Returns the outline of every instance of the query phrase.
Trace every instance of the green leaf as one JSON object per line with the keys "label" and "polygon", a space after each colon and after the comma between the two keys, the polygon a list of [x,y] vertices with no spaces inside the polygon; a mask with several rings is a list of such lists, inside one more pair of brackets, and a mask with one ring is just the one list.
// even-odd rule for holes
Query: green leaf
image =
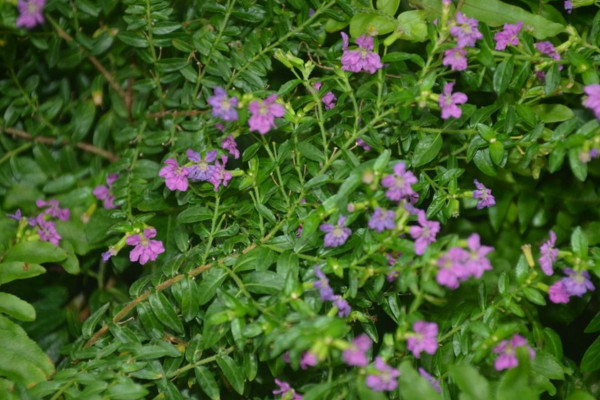
{"label": "green leaf", "polygon": [[489,151],[488,149],[476,150],[473,160],[478,169],[487,175],[492,176],[496,176],[497,172],[494,166],[493,166]]}
{"label": "green leaf", "polygon": [[397,24],[396,33],[400,39],[418,42],[422,42],[427,40],[427,24],[424,12],[420,10],[404,11],[397,18]]}
{"label": "green leaf", "polygon": [[490,393],[489,385],[486,379],[473,367],[469,365],[464,364],[462,365],[454,365],[449,368],[450,375],[461,390],[464,400],[479,400],[491,398]]}
{"label": "green leaf", "polygon": [[597,400],[596,398],[586,392],[585,392],[581,390],[576,390],[565,400]]}
{"label": "green leaf", "polygon": [[497,67],[493,77],[493,87],[495,92],[499,95],[503,93],[508,87],[513,75],[514,64],[513,57],[512,57],[507,60],[500,63]]}
{"label": "green leaf", "polygon": [[236,363],[232,358],[226,355],[224,355],[217,358],[216,361],[219,367],[225,376],[227,380],[238,394],[242,394],[244,390],[244,375],[241,366]]}
{"label": "green leaf", "polygon": [[571,148],[569,151],[569,163],[571,170],[577,179],[578,179],[582,182],[586,180],[588,171],[587,163],[582,162],[579,158],[579,150],[576,148]]}
{"label": "green leaf", "polygon": [[223,282],[227,276],[225,271],[221,269],[217,268],[213,268],[206,272],[202,276],[202,280],[198,286],[198,301],[200,306],[201,306],[207,303],[215,296],[216,290]]}
{"label": "green leaf", "polygon": [[535,304],[542,306],[546,305],[546,302],[542,294],[537,290],[533,288],[527,287],[523,289],[523,293],[528,300]]}
{"label": "green leaf", "polygon": [[537,351],[534,359],[532,360],[531,365],[532,371],[537,374],[539,374],[549,379],[556,380],[564,380],[564,372],[563,368],[558,361],[554,356],[546,352],[542,351]]}
{"label": "green leaf", "polygon": [[182,322],[177,316],[175,309],[166,297],[165,295],[159,292],[155,292],[150,295],[149,302],[153,312],[159,321],[168,327],[179,333],[184,333],[184,328]]}
{"label": "green leaf", "polygon": [[177,215],[177,222],[182,223],[191,223],[203,221],[212,219],[213,213],[211,210],[206,207],[198,205],[189,206],[183,211]]}
{"label": "green leaf", "polygon": [[375,33],[378,35],[388,34],[396,29],[396,22],[392,17],[371,13],[358,13],[353,16],[350,22],[350,33],[353,38],[356,38],[364,34],[371,34]]}
{"label": "green leaf", "polygon": [[504,157],[504,146],[502,142],[496,140],[496,141],[491,142],[489,148],[490,156],[491,160],[497,165],[500,165]]}
{"label": "green leaf", "polygon": [[199,366],[194,369],[196,378],[198,385],[203,392],[212,400],[220,400],[220,392],[219,387],[216,381],[212,372],[207,368],[203,366]]}
{"label": "green leaf", "polygon": [[400,389],[403,395],[403,398],[407,400],[416,400],[421,399],[434,400],[441,399],[441,395],[435,391],[431,384],[416,371],[408,361],[404,361],[399,367],[401,374],[399,380]]}
{"label": "green leaf", "polygon": [[377,0],[377,9],[386,14],[390,16],[394,16],[397,11],[400,4],[400,0]]}
{"label": "green leaf", "polygon": [[82,325],[82,336],[87,339],[91,337],[95,331],[98,324],[103,318],[111,303],[106,303],[95,311],[92,314]]}
{"label": "green leaf", "polygon": [[35,342],[30,339],[22,328],[6,318],[0,316],[0,353],[2,356],[2,362],[0,362],[0,376],[4,376],[15,382],[30,386],[36,383],[47,380],[54,372],[54,366],[46,355]]}
{"label": "green leaf", "polygon": [[545,80],[544,91],[547,96],[551,95],[555,91],[558,86],[560,82],[560,72],[558,68],[558,63],[553,63],[548,72],[545,76]]}
{"label": "green leaf", "polygon": [[572,250],[576,255],[582,259],[587,259],[588,254],[588,240],[587,236],[580,227],[576,227],[573,232],[571,236],[571,246]]}
{"label": "green leaf", "polygon": [[43,188],[44,193],[52,194],[57,193],[63,192],[73,187],[77,181],[73,175],[67,174],[55,179],[50,181],[45,184]]}
{"label": "green leaf", "polygon": [[6,283],[16,280],[21,279],[25,279],[37,276],[46,272],[45,268],[37,264],[32,264],[21,262],[5,262],[0,264],[0,285]]}
{"label": "green leaf", "polygon": [[181,298],[181,309],[182,315],[185,321],[188,322],[195,318],[198,314],[199,308],[199,300],[197,295],[199,289],[197,284],[195,280],[187,276],[180,282]]}
{"label": "green leaf", "polygon": [[585,329],[584,333],[591,333],[595,332],[600,331],[600,311],[590,322]]}
{"label": "green leaf", "polygon": [[425,135],[421,137],[416,147],[413,155],[412,162],[413,167],[419,167],[428,163],[436,157],[440,151],[443,143],[441,133],[436,133],[438,134]]}
{"label": "green leaf", "polygon": [[144,398],[148,395],[149,391],[140,384],[135,383],[131,381],[126,381],[121,383],[117,383],[109,388],[106,392],[106,396],[112,400],[130,400]]}
{"label": "green leaf", "polygon": [[262,216],[272,223],[276,223],[276,218],[272,211],[264,205],[262,204],[255,204],[255,206],[260,215]]}
{"label": "green leaf", "polygon": [[573,111],[568,107],[564,105],[560,104],[539,104],[533,107],[534,111],[538,116],[542,122],[548,123],[552,123],[565,121],[570,119],[574,117]]}
{"label": "green leaf", "polygon": [[0,292],[0,313],[8,314],[10,316],[16,319],[23,321],[31,321],[35,320],[36,314],[35,310],[32,305],[25,301],[13,295],[8,293]]}
{"label": "green leaf", "polygon": [[86,136],[90,129],[94,121],[96,112],[96,107],[94,103],[90,100],[91,101],[82,102],[77,108],[73,117],[72,123],[74,129],[72,137],[72,142],[79,142]]}
{"label": "green leaf", "polygon": [[65,260],[67,257],[67,253],[62,249],[49,242],[41,241],[30,241],[19,243],[9,249],[3,261],[5,262],[12,261],[20,261],[27,263],[40,264],[50,262],[59,262]]}
{"label": "green leaf", "polygon": [[282,290],[284,283],[284,278],[275,272],[269,271],[254,271],[244,276],[245,285],[248,291],[252,293],[267,294],[277,294]]}

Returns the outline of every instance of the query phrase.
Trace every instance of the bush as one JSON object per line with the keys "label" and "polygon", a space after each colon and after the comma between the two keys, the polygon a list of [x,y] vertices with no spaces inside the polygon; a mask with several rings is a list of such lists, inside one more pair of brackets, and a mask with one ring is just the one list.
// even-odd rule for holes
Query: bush
{"label": "bush", "polygon": [[0,4],[0,92],[0,193],[4,212],[0,218],[0,398],[15,399],[269,399],[565,399],[597,399],[600,352],[597,280],[600,275],[600,213],[598,191],[600,136],[600,13],[591,0],[560,1],[336,0],[204,1],[118,0],[23,0]]}

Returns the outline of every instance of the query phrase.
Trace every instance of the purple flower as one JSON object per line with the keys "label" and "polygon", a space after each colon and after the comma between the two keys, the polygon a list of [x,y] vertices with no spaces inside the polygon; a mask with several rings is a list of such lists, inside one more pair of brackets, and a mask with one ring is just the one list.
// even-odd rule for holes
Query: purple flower
{"label": "purple flower", "polygon": [[365,151],[369,151],[371,148],[363,139],[359,138],[356,139],[356,144],[364,149]]}
{"label": "purple flower", "polygon": [[62,238],[58,233],[54,222],[45,220],[43,214],[39,214],[36,219],[37,224],[38,228],[37,232],[40,237],[40,241],[46,241],[58,246],[60,241]]}
{"label": "purple flower", "polygon": [[597,148],[593,148],[589,150],[589,156],[591,159],[598,158],[600,155],[600,150]]}
{"label": "purple flower", "polygon": [[335,102],[337,99],[333,92],[329,91],[322,97],[322,101],[325,106],[325,110],[329,110],[335,107]]}
{"label": "purple flower", "polygon": [[300,365],[301,369],[305,370],[309,367],[316,366],[318,362],[316,355],[315,355],[309,351],[306,351],[303,355],[302,359],[300,361]]}
{"label": "purple flower", "polygon": [[315,273],[320,280],[315,282],[314,281],[313,286],[319,290],[322,301],[335,301],[337,297],[335,295],[333,291],[329,285],[329,281],[327,277],[318,266],[314,266]]}
{"label": "purple flower", "polygon": [[366,353],[369,351],[372,345],[372,341],[366,334],[362,334],[353,340],[349,348],[344,351],[342,355],[342,360],[349,366],[367,367],[369,361]]}
{"label": "purple flower", "polygon": [[343,47],[343,54],[341,60],[342,66],[342,70],[353,72],[360,72],[363,70],[373,75],[375,72],[383,67],[380,57],[377,53],[373,52],[374,46],[373,38],[369,36],[363,35],[356,39],[355,43],[359,46],[359,50],[348,50],[348,36],[342,31]]}
{"label": "purple flower", "polygon": [[468,99],[465,93],[460,92],[452,93],[452,90],[455,83],[451,82],[445,85],[444,88],[443,93],[439,95],[439,105],[441,109],[441,118],[445,120],[451,117],[455,118],[459,118],[462,114],[462,110],[457,106],[465,103]]}
{"label": "purple flower", "polygon": [[118,253],[116,249],[112,247],[108,247],[110,248],[105,252],[104,251],[101,255],[103,261],[106,262],[112,257],[117,255]]}
{"label": "purple flower", "polygon": [[540,247],[540,252],[541,254],[538,260],[540,264],[542,270],[545,274],[549,276],[553,274],[553,264],[556,260],[558,255],[558,249],[555,249],[554,246],[557,238],[555,233],[551,230],[549,233],[550,239],[542,244]]}
{"label": "purple flower", "polygon": [[157,231],[153,228],[148,229],[144,229],[143,233],[132,235],[127,237],[126,242],[128,245],[135,246],[133,250],[130,253],[130,261],[133,262],[139,261],[142,266],[151,260],[156,260],[159,254],[163,253],[165,250],[161,241],[155,240],[148,240],[156,236]]}
{"label": "purple flower", "polygon": [[475,178],[474,183],[477,188],[478,189],[473,191],[473,198],[480,199],[477,205],[477,209],[481,210],[482,209],[487,207],[491,207],[495,205],[495,198],[492,194],[492,191],[486,187]]}
{"label": "purple flower", "polygon": [[591,291],[596,289],[590,280],[590,274],[586,271],[576,271],[570,268],[564,268],[563,272],[568,276],[564,278],[563,277],[562,282],[569,296],[573,296],[582,297],[587,291]]}
{"label": "purple flower", "polygon": [[232,178],[231,172],[225,170],[225,165],[228,159],[225,155],[221,157],[221,162],[216,161],[214,166],[213,173],[209,178],[209,182],[213,184],[215,193],[217,192],[220,185],[227,186],[229,182]]}
{"label": "purple flower", "polygon": [[463,248],[455,247],[450,249],[447,253],[441,255],[437,262],[437,263],[440,268],[437,273],[436,280],[440,285],[445,286],[451,289],[456,289],[459,285],[459,281],[468,279],[469,275],[469,272],[466,267],[465,264],[469,257],[469,254]]}
{"label": "purple flower", "polygon": [[223,88],[219,87],[214,87],[214,96],[208,98],[207,101],[212,107],[212,115],[226,121],[234,121],[238,119],[238,113],[236,109],[238,104],[238,100],[236,97],[228,98],[227,93]]}
{"label": "purple flower", "polygon": [[382,186],[388,188],[386,192],[386,197],[393,201],[399,201],[403,199],[408,198],[415,194],[414,190],[412,189],[411,185],[417,183],[417,179],[411,171],[406,171],[404,162],[398,162],[394,167],[394,175],[386,175],[381,182]]}
{"label": "purple flower", "polygon": [[366,382],[368,387],[375,391],[393,391],[398,385],[397,379],[400,375],[399,371],[386,364],[381,357],[376,357],[375,364],[376,373],[371,372],[367,375]]}
{"label": "purple flower", "polygon": [[524,22],[519,21],[517,24],[505,24],[503,30],[495,34],[494,38],[496,41],[495,50],[504,50],[509,44],[512,45],[517,46],[519,43],[518,35]]}
{"label": "purple flower", "polygon": [[49,215],[54,218],[58,218],[60,220],[65,221],[69,220],[70,216],[70,209],[60,209],[60,206],[58,200],[52,199],[46,202],[46,201],[39,199],[36,202],[36,206],[39,208],[48,207],[42,213],[46,215]]}
{"label": "purple flower", "polygon": [[420,367],[418,369],[419,374],[428,381],[431,386],[433,387],[436,392],[441,393],[441,388],[439,380],[436,379],[424,369]]}
{"label": "purple flower", "polygon": [[272,394],[278,394],[282,395],[282,399],[284,398],[290,400],[302,400],[302,396],[296,393],[287,382],[281,381],[277,379],[275,379],[275,383],[279,386],[279,388],[275,390],[273,390]]}
{"label": "purple flower", "polygon": [[428,221],[426,218],[425,212],[421,211],[418,215],[418,223],[422,226],[410,226],[410,234],[413,239],[415,239],[415,253],[418,255],[422,255],[425,251],[429,244],[436,242],[436,236],[440,229],[440,225],[439,222],[433,221]]}
{"label": "purple flower", "polygon": [[409,336],[407,340],[407,349],[413,353],[416,358],[420,358],[420,355],[423,351],[429,354],[434,354],[438,347],[437,339],[438,329],[438,325],[435,323],[431,323],[424,321],[418,321],[413,324],[413,329],[414,333]]}
{"label": "purple flower", "polygon": [[168,188],[172,191],[178,190],[183,192],[187,191],[188,187],[188,178],[189,171],[188,169],[178,165],[177,160],[170,158],[165,161],[166,166],[162,168],[159,172],[159,176],[165,178],[165,183]]}
{"label": "purple flower", "polygon": [[341,317],[346,317],[350,314],[351,310],[351,308],[347,301],[340,296],[337,296],[335,300],[334,302],[333,300],[333,305],[338,308],[338,316]]}
{"label": "purple flower", "polygon": [[570,297],[564,284],[562,280],[559,280],[549,287],[549,295],[550,301],[557,304],[560,303],[568,303]]}
{"label": "purple flower", "polygon": [[531,347],[527,345],[527,340],[516,333],[510,340],[504,340],[492,350],[499,355],[494,364],[496,370],[512,369],[518,365],[518,360],[516,356],[516,348],[524,346],[528,348],[531,359],[535,358],[535,351]]}
{"label": "purple flower", "polygon": [[584,87],[584,92],[588,96],[584,98],[583,105],[588,108],[592,110],[595,114],[596,118],[600,119],[600,84],[592,84]]}
{"label": "purple flower", "polygon": [[480,238],[478,234],[474,233],[467,240],[467,245],[470,251],[465,264],[466,269],[470,275],[478,279],[482,276],[484,271],[492,269],[490,262],[486,257],[487,254],[494,251],[493,247],[486,246],[480,244]]}
{"label": "purple flower", "polygon": [[44,7],[46,3],[46,0],[19,0],[18,5],[19,12],[20,14],[16,21],[16,26],[25,28],[30,29],[44,22],[44,18],[42,12]]}
{"label": "purple flower", "polygon": [[466,50],[460,47],[456,47],[445,51],[444,54],[444,58],[442,62],[443,65],[451,67],[451,70],[460,71],[467,69],[467,65]]}
{"label": "purple flower", "polygon": [[471,18],[467,18],[462,12],[456,12],[456,24],[450,28],[450,34],[456,38],[457,40],[458,47],[462,48],[474,46],[476,41],[483,38],[483,37],[478,28],[478,20]]}
{"label": "purple flower", "polygon": [[94,189],[93,194],[98,200],[103,201],[103,205],[105,209],[113,209],[118,207],[114,203],[115,197],[112,193],[111,189],[113,184],[118,178],[118,174],[109,174],[106,179],[106,185],[99,185]]}
{"label": "purple flower", "polygon": [[252,115],[248,120],[250,131],[257,131],[264,136],[270,129],[276,128],[274,121],[275,118],[283,117],[285,114],[285,109],[282,105],[275,103],[278,95],[274,94],[263,101],[254,100],[249,104],[248,109]]}
{"label": "purple flower", "polygon": [[566,11],[570,14],[572,13],[573,6],[572,4],[572,0],[565,0],[564,3],[564,7]]}
{"label": "purple flower", "polygon": [[19,221],[22,219],[22,213],[20,209],[16,209],[18,210],[14,213],[16,214],[6,214],[7,217],[14,220]]}
{"label": "purple flower", "polygon": [[326,233],[324,240],[324,247],[337,247],[343,245],[346,241],[352,232],[350,228],[344,227],[346,217],[342,215],[339,217],[336,227],[331,224],[321,224],[319,228],[321,231]]}
{"label": "purple flower", "polygon": [[396,217],[396,213],[391,210],[386,210],[380,207],[377,207],[368,222],[368,227],[380,233],[387,229],[392,230],[397,226],[395,221]]}
{"label": "purple flower", "polygon": [[[396,264],[396,259],[392,254],[386,253],[385,256],[388,262],[389,271],[386,275],[386,281],[391,282],[396,281],[400,274],[399,271],[395,270],[394,268],[395,262]],[[401,253],[397,253],[396,256],[401,256]]]}
{"label": "purple flower", "polygon": [[190,149],[188,149],[186,153],[188,160],[196,164],[186,168],[190,179],[193,181],[208,181],[213,174],[216,166],[208,164],[215,161],[217,157],[217,150],[212,150],[207,153],[203,159],[200,154]]}
{"label": "purple flower", "polygon": [[555,60],[559,60],[561,59],[560,55],[556,50],[552,43],[548,41],[543,41],[545,42],[541,42],[535,43],[535,48],[541,53],[547,55],[551,58]]}
{"label": "purple flower", "polygon": [[233,136],[234,135],[229,134],[221,143],[221,147],[226,150],[237,159],[240,157],[240,153],[238,149],[237,148],[237,144]]}

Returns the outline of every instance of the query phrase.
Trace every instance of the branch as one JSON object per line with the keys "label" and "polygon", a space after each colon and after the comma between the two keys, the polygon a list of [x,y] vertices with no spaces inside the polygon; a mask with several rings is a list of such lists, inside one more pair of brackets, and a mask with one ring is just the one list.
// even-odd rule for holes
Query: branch
{"label": "branch", "polygon": [[[49,145],[55,145],[58,141],[49,137],[39,136],[33,136],[27,132],[18,129],[10,128],[4,128],[0,124],[0,131],[4,132],[13,136],[19,138]],[[112,162],[118,161],[119,157],[113,153],[90,144],[89,143],[79,142],[74,146],[86,152],[92,153],[107,159]],[[65,140],[57,143],[64,145],[70,145],[72,144]]]}
{"label": "branch", "polygon": [[161,118],[167,116],[171,116],[175,117],[182,116],[193,116],[200,115],[204,114],[208,112],[208,110],[189,110],[185,111],[173,110],[168,110],[164,111],[153,113],[147,115],[147,118]]}

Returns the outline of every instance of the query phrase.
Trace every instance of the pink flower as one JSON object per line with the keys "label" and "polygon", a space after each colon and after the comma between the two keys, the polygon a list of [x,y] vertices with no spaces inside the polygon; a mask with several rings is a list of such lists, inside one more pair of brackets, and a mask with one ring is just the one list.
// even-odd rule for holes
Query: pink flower
{"label": "pink flower", "polygon": [[359,72],[363,71],[373,74],[383,67],[380,57],[377,53],[373,52],[374,46],[374,42],[372,37],[364,35],[356,39],[355,43],[359,46],[359,50],[348,50],[348,36],[342,31],[343,47],[343,54],[341,60],[342,66],[342,70],[353,72]]}
{"label": "pink flower", "polygon": [[472,47],[475,45],[476,41],[483,38],[483,36],[478,29],[478,21],[475,19],[466,17],[462,12],[456,12],[456,24],[450,28],[450,34],[457,39],[457,43],[459,48]]}
{"label": "pink flower", "polygon": [[60,220],[65,221],[69,220],[70,216],[70,209],[61,209],[58,200],[52,199],[46,202],[46,201],[39,199],[36,202],[36,206],[39,208],[47,207],[41,214],[52,216],[50,217],[56,218]]}
{"label": "pink flower", "polygon": [[515,46],[519,44],[518,34],[523,24],[520,20],[517,24],[505,24],[503,30],[495,34],[494,38],[496,41],[495,50],[504,50],[509,44]]}
{"label": "pink flower", "polygon": [[560,55],[556,50],[552,43],[548,41],[543,41],[545,42],[541,42],[535,43],[535,48],[541,53],[547,55],[551,58],[557,61],[561,59]]}
{"label": "pink flower", "polygon": [[393,201],[399,201],[406,198],[410,198],[412,195],[416,194],[410,185],[417,183],[417,179],[411,171],[406,171],[404,162],[398,162],[394,167],[394,175],[387,175],[382,179],[381,183],[383,187],[388,188],[386,192],[386,197]]}
{"label": "pink flower", "polygon": [[555,233],[552,230],[549,232],[550,238],[548,241],[544,242],[540,248],[540,252],[541,254],[538,260],[540,264],[542,270],[545,274],[549,276],[553,274],[553,263],[557,260],[559,250],[554,248],[557,238]]}
{"label": "pink flower", "polygon": [[238,104],[238,100],[236,97],[230,98],[227,96],[227,92],[221,87],[214,87],[214,96],[208,98],[207,101],[212,107],[212,115],[220,118],[225,121],[236,121],[238,118],[238,114],[236,108]]}
{"label": "pink flower", "polygon": [[398,385],[397,379],[400,375],[400,372],[396,369],[386,364],[384,360],[380,357],[377,357],[375,361],[375,366],[376,372],[368,375],[367,374],[366,385],[374,391],[393,391]]}
{"label": "pink flower", "polygon": [[516,347],[527,347],[529,351],[531,359],[535,358],[535,351],[527,344],[527,340],[516,333],[510,340],[504,340],[492,350],[499,355],[494,364],[495,369],[499,371],[505,369],[512,369],[518,365],[518,360],[516,356]]}
{"label": "pink flower", "polygon": [[188,188],[188,181],[187,177],[189,173],[188,169],[179,166],[176,160],[172,158],[165,160],[166,166],[162,168],[159,172],[159,176],[165,178],[165,183],[169,190],[173,191],[177,190],[185,192]]}
{"label": "pink flower", "polygon": [[130,253],[130,261],[134,262],[139,261],[142,266],[151,260],[156,260],[159,254],[163,253],[165,250],[161,241],[155,240],[148,240],[156,236],[157,231],[153,228],[147,228],[143,233],[132,235],[127,237],[126,242],[129,245],[134,246]]}
{"label": "pink flower", "polygon": [[31,29],[37,25],[44,23],[44,18],[42,12],[46,4],[46,0],[19,0],[17,7],[18,7],[20,14],[16,21],[16,26]]}
{"label": "pink flower", "polygon": [[275,118],[279,118],[285,116],[285,108],[280,104],[275,103],[278,95],[274,94],[263,101],[258,100],[254,100],[249,104],[248,109],[252,115],[248,121],[250,129],[250,131],[257,131],[264,136],[270,129],[276,128],[274,121]]}
{"label": "pink flower", "polygon": [[595,114],[596,118],[600,119],[600,84],[592,84],[584,87],[584,92],[588,96],[584,98],[583,105],[588,108],[592,110]]}
{"label": "pink flower", "polygon": [[437,263],[440,268],[437,273],[436,280],[440,285],[448,287],[450,289],[454,289],[458,288],[460,284],[459,281],[466,280],[469,276],[469,271],[465,268],[465,263],[469,256],[469,255],[464,249],[457,247],[453,247],[446,253],[441,255]]}
{"label": "pink flower", "polygon": [[473,198],[478,199],[477,208],[479,210],[491,207],[495,205],[495,198],[492,194],[492,191],[477,180],[475,178],[474,183],[477,188],[478,189],[473,191]]}
{"label": "pink flower", "polygon": [[232,178],[232,173],[225,170],[225,165],[228,159],[226,156],[221,156],[221,163],[217,160],[215,163],[212,175],[209,177],[209,181],[214,187],[214,191],[217,192],[221,184],[226,187]]}
{"label": "pink flower", "polygon": [[103,205],[105,209],[113,209],[117,207],[114,203],[115,197],[112,193],[112,185],[118,178],[118,174],[109,174],[106,179],[106,185],[99,185],[94,189],[93,194],[98,200],[103,201]]}
{"label": "pink flower", "polygon": [[549,297],[551,302],[556,304],[563,303],[568,303],[570,297],[561,279],[549,287]]}
{"label": "pink flower", "polygon": [[456,47],[445,51],[444,54],[444,58],[442,62],[443,65],[451,67],[451,70],[460,71],[467,69],[467,65],[466,50],[460,47]]}
{"label": "pink flower", "polygon": [[438,347],[437,339],[438,329],[438,325],[435,323],[431,323],[424,321],[418,321],[413,324],[413,329],[414,333],[409,336],[407,340],[407,347],[409,351],[411,351],[416,358],[420,358],[420,355],[423,351],[429,354],[434,354]]}
{"label": "pink flower", "polygon": [[457,106],[466,103],[468,99],[465,93],[460,92],[452,93],[452,90],[455,83],[451,82],[452,83],[447,83],[444,87],[443,93],[439,97],[439,105],[441,109],[441,118],[445,120],[451,117],[455,118],[459,118],[462,114],[462,110]]}
{"label": "pink flower", "polygon": [[305,370],[309,367],[316,366],[318,362],[317,358],[314,354],[309,351],[308,351],[303,354],[302,360],[301,358],[300,363],[300,365],[301,369]]}
{"label": "pink flower", "polygon": [[237,144],[233,136],[234,135],[229,134],[221,143],[221,147],[226,150],[237,159],[240,157],[240,153],[238,149],[237,148]]}
{"label": "pink flower", "polygon": [[425,212],[421,211],[418,214],[418,222],[420,226],[410,226],[410,234],[413,239],[415,239],[415,253],[418,255],[423,255],[429,244],[436,242],[436,236],[440,229],[440,225],[439,222],[433,221],[428,221],[426,218]]}
{"label": "pink flower", "polygon": [[355,338],[349,348],[344,351],[342,355],[342,360],[349,366],[356,366],[363,367],[367,366],[369,362],[368,358],[366,354],[370,349],[372,345],[371,339],[365,334],[361,334],[361,335]]}
{"label": "pink flower", "polygon": [[478,234],[474,232],[467,240],[467,245],[470,251],[467,259],[465,263],[466,270],[468,271],[469,275],[479,279],[483,275],[484,271],[493,269],[486,255],[494,250],[493,247],[482,245],[480,243],[480,238]]}

